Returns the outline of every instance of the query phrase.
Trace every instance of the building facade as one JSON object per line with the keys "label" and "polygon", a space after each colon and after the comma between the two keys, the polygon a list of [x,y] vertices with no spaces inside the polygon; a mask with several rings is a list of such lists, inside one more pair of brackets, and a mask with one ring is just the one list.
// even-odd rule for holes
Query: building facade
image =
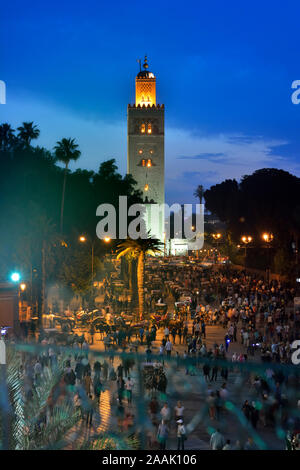
{"label": "building facade", "polygon": [[163,240],[164,236],[164,214],[163,205],[165,201],[165,176],[164,137],[165,133],[164,124],[164,105],[157,104],[156,95],[156,78],[153,73],[148,70],[147,56],[145,58],[143,67],[137,75],[135,82],[135,105],[128,104],[127,121],[127,173],[130,173],[137,182],[137,188],[142,191],[144,200],[147,204],[146,221],[147,230],[150,230],[151,236]]}

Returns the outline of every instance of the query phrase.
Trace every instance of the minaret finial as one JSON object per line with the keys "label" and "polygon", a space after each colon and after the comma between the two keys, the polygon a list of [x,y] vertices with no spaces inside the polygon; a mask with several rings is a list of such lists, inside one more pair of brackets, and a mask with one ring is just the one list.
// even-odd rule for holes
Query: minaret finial
{"label": "minaret finial", "polygon": [[145,55],[143,67],[145,68],[143,69],[147,69],[148,67],[147,59],[147,55]]}
{"label": "minaret finial", "polygon": [[140,73],[141,71],[141,59],[137,59],[137,62],[139,63],[140,69]]}

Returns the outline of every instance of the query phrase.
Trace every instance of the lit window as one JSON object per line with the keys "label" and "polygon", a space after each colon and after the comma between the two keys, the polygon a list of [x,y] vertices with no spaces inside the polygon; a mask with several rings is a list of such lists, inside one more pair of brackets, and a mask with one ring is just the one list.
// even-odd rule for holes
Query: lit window
{"label": "lit window", "polygon": [[154,152],[152,148],[150,151],[150,154],[153,154]]}
{"label": "lit window", "polygon": [[152,125],[150,124],[148,124],[147,130],[148,134],[151,134],[152,132]]}
{"label": "lit window", "polygon": [[140,148],[138,152],[140,153],[138,154],[140,154],[144,153],[143,152],[142,148],[141,150]]}
{"label": "lit window", "polygon": [[146,161],[144,158],[142,161],[142,165],[143,167],[146,166]]}
{"label": "lit window", "polygon": [[152,161],[153,160],[149,159],[147,161],[147,167],[152,167]]}
{"label": "lit window", "polygon": [[147,183],[144,187],[144,191],[148,191],[149,187],[149,186]]}
{"label": "lit window", "polygon": [[145,124],[142,124],[140,129],[141,133],[145,133]]}

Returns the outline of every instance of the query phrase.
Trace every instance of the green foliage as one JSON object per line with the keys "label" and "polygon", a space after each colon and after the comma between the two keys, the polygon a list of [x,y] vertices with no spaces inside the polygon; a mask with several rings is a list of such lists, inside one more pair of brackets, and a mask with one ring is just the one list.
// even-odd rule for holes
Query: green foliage
{"label": "green foliage", "polygon": [[91,288],[91,255],[85,252],[87,251],[80,248],[76,249],[72,249],[66,250],[66,254],[62,263],[58,276],[59,281],[64,285],[71,287],[74,292],[80,294],[84,293]]}
{"label": "green foliage", "polygon": [[[89,248],[79,249],[78,236],[84,233],[91,241],[96,237],[95,230],[97,222],[96,209],[100,203],[111,203],[117,206],[119,195],[129,196],[129,203],[140,202],[140,193],[134,189],[135,182],[130,175],[121,176],[113,159],[101,164],[98,172],[81,169],[74,171],[61,167],[56,163],[61,162],[67,167],[69,161],[78,159],[81,153],[74,139],[62,139],[56,146],[53,152],[41,147],[33,147],[30,142],[39,136],[39,129],[31,122],[27,122],[18,128],[18,133],[7,123],[0,125],[0,203],[2,212],[0,222],[1,237],[0,252],[0,279],[7,280],[10,272],[15,269],[19,270],[28,286],[28,292],[33,292],[33,301],[39,294],[42,282],[42,262],[44,261],[46,269],[44,282],[53,284],[58,282],[73,289],[77,293],[87,292],[91,279],[91,254]],[[99,240],[95,245],[94,273],[101,275],[103,268],[103,256],[111,247],[104,248]],[[64,186],[63,221],[63,237],[60,229],[61,225],[62,192]],[[44,259],[41,255],[44,248]]]}
{"label": "green foliage", "polygon": [[[61,381],[63,369],[63,364],[66,357],[61,356],[58,362],[57,368],[53,370],[45,368],[42,380],[39,385],[34,388],[32,397],[24,401],[24,378],[21,371],[22,359],[22,355],[8,345],[7,348],[7,384],[9,400],[9,422],[7,431],[9,440],[9,449],[14,450],[29,450],[47,448],[62,448],[66,446],[65,436],[79,420],[79,415],[68,395],[61,395],[60,399],[55,401],[51,400],[53,404],[51,414],[47,413],[47,407],[55,389]],[[0,432],[2,437],[3,423],[1,418],[0,423]]]}
{"label": "green foliage", "polygon": [[80,450],[140,450],[140,441],[138,437],[134,434],[124,438],[125,437],[112,434],[107,435],[98,437],[85,442],[80,446]]}

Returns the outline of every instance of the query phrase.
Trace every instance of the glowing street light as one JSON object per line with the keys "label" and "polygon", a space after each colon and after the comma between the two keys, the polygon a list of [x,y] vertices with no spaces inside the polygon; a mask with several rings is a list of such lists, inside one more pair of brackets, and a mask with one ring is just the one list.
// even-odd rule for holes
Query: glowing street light
{"label": "glowing street light", "polygon": [[269,244],[271,241],[272,243],[272,241],[274,237],[272,233],[270,233],[266,232],[262,234],[262,237],[265,242]]}
{"label": "glowing street light", "polygon": [[217,240],[221,239],[222,235],[221,233],[216,233],[212,234],[212,235],[215,240]]}
{"label": "glowing street light", "polygon": [[[92,282],[93,284],[94,274],[94,241],[92,241],[91,244],[91,266]],[[83,235],[79,236],[79,241],[82,243],[84,243],[88,241],[87,237]]]}
{"label": "glowing street light", "polygon": [[270,279],[270,245],[274,238],[273,234],[268,232],[264,232],[262,235],[262,239],[265,241],[267,249],[268,249],[268,257],[267,255],[268,261],[268,265],[266,269],[267,279],[267,283],[269,283]]}
{"label": "glowing street light", "polygon": [[111,238],[107,236],[108,237],[104,237],[104,239],[103,239],[105,243],[109,243],[111,240]]}
{"label": "glowing street light", "polygon": [[13,272],[10,277],[13,282],[19,282],[21,278],[20,273],[16,272]]}
{"label": "glowing street light", "polygon": [[247,244],[249,243],[254,239],[250,236],[243,236],[242,235],[241,240],[244,244]]}
{"label": "glowing street light", "polygon": [[246,269],[247,252],[247,245],[252,242],[253,239],[252,236],[247,235],[247,236],[245,235],[241,237],[241,240],[244,245],[245,251],[245,257],[244,266]]}
{"label": "glowing street light", "polygon": [[[213,233],[212,236],[216,242],[217,247],[217,251],[219,247],[219,243],[222,237],[222,234],[218,232],[219,233]],[[216,253],[216,257],[215,261],[216,263],[218,259],[218,255]]]}
{"label": "glowing street light", "polygon": [[25,283],[21,283],[20,286],[20,290],[24,292],[25,291],[27,286],[26,285]]}

